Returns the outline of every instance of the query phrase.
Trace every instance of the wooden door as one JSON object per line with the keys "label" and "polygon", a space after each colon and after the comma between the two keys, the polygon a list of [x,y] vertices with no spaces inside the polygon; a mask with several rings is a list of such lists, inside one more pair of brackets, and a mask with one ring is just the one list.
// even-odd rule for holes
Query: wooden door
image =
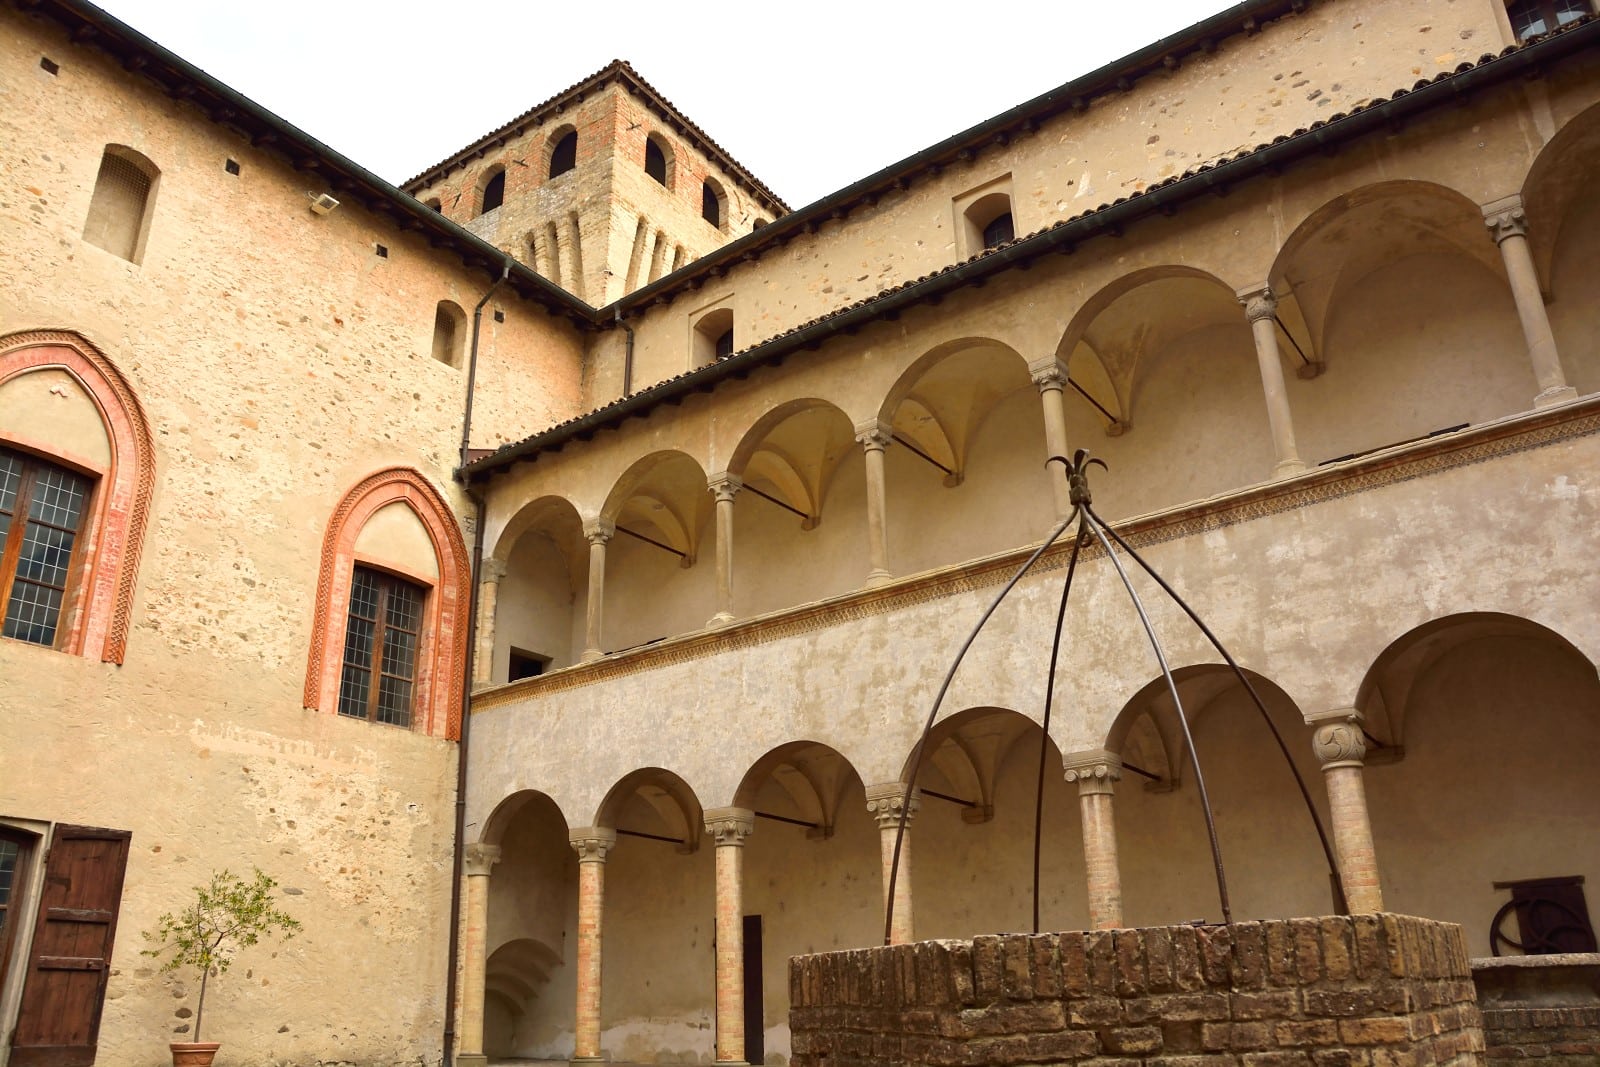
{"label": "wooden door", "polygon": [[58,825],[46,854],[45,873],[21,1003],[9,1061],[10,1067],[89,1067],[93,1064],[131,834],[125,831]]}

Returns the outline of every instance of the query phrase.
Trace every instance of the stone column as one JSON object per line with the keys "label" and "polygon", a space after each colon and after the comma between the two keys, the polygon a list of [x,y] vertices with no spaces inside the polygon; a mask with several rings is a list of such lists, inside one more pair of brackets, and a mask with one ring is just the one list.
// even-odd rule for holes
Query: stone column
{"label": "stone column", "polygon": [[1348,708],[1307,715],[1307,723],[1315,727],[1313,748],[1322,765],[1328,798],[1331,827],[1347,907],[1352,914],[1376,913],[1384,910],[1369,814],[1364,790],[1363,769],[1366,746],[1362,730],[1363,714],[1356,709]]}
{"label": "stone column", "polygon": [[487,1063],[483,1049],[483,1039],[487,934],[487,913],[490,870],[502,855],[498,846],[475,843],[464,848],[463,869],[466,881],[461,952],[462,977],[455,1063],[464,1067],[482,1067]]}
{"label": "stone column", "polygon": [[601,1058],[601,1010],[602,930],[605,860],[616,839],[615,830],[603,826],[571,830],[568,837],[579,858],[579,875],[576,974],[575,1048],[573,1062],[599,1062]]}
{"label": "stone column", "polygon": [[716,1063],[721,1064],[743,1064],[745,1059],[742,867],[743,846],[754,825],[754,812],[736,807],[707,809],[704,814],[705,829],[715,840],[715,914]]}
{"label": "stone column", "polygon": [[1546,407],[1576,398],[1576,390],[1566,382],[1544,303],[1542,291],[1527,239],[1527,223],[1521,197],[1513,195],[1494,202],[1483,209],[1486,223],[1501,253],[1539,390],[1534,400],[1535,408]]}
{"label": "stone column", "polygon": [[[882,875],[885,909],[888,905],[889,882],[894,861],[894,852],[905,792],[905,782],[894,782],[866,787],[867,809],[876,819],[880,832]],[[920,792],[912,791],[906,818],[906,830],[902,838],[898,874],[895,880],[893,914],[889,940],[893,944],[910,943],[913,939],[913,911],[911,849],[912,839],[911,824],[920,806]]]}
{"label": "stone column", "polygon": [[1273,477],[1283,477],[1304,471],[1307,467],[1298,454],[1286,389],[1276,331],[1277,300],[1267,285],[1238,291],[1237,296],[1244,308],[1252,331],[1266,403],[1276,458]]}
{"label": "stone column", "polygon": [[878,420],[870,420],[855,427],[857,441],[863,446],[865,458],[869,551],[871,567],[866,582],[868,588],[886,584],[892,577],[888,562],[887,533],[887,503],[884,458],[884,451],[892,439],[892,431],[888,425]]}
{"label": "stone column", "polygon": [[492,685],[495,640],[495,625],[499,584],[508,571],[506,562],[492,557],[483,559],[480,566],[478,604],[477,643],[474,657],[473,686],[474,690]]}
{"label": "stone column", "polygon": [[586,643],[580,658],[585,662],[599,658],[604,654],[601,643],[605,581],[605,569],[606,547],[615,531],[614,523],[603,520],[595,520],[585,524],[584,531],[590,547],[586,625]]}
{"label": "stone column", "polygon": [[742,487],[742,480],[732,474],[722,474],[710,480],[709,487],[715,498],[717,590],[717,612],[709,622],[709,626],[724,625],[734,620],[733,607],[732,548],[734,519],[733,508],[734,498]]}
{"label": "stone column", "polygon": [[1047,469],[1049,474],[1058,520],[1065,519],[1071,510],[1070,492],[1065,473],[1065,465],[1068,455],[1068,437],[1063,392],[1067,377],[1064,365],[1054,356],[1030,363],[1031,379],[1039,391],[1043,407]]}
{"label": "stone column", "polygon": [[1114,788],[1122,773],[1122,762],[1118,754],[1105,750],[1093,750],[1071,754],[1064,758],[1065,779],[1078,784],[1079,792],[1090,929],[1101,930],[1123,927],[1122,893],[1114,815]]}

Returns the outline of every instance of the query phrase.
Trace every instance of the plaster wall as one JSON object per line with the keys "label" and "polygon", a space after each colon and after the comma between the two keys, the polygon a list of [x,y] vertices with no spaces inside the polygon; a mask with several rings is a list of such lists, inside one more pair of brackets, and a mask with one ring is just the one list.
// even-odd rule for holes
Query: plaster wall
{"label": "plaster wall", "polygon": [[16,443],[25,444],[51,443],[63,458],[70,456],[94,470],[104,472],[111,466],[111,448],[102,419],[93,399],[72,375],[65,371],[48,369],[12,378],[0,387],[0,435]]}

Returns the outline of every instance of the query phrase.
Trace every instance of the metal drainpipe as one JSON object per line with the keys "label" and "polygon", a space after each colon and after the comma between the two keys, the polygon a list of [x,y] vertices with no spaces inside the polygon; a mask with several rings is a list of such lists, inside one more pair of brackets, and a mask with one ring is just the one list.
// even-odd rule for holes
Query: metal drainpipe
{"label": "metal drainpipe", "polygon": [[512,261],[508,257],[503,266],[502,273],[484,294],[474,307],[472,331],[459,466],[464,467],[467,463],[474,401],[476,368],[480,335],[482,309],[497,289],[508,279]]}
{"label": "metal drainpipe", "polygon": [[475,506],[475,515],[468,604],[467,652],[461,692],[461,723],[458,750],[447,968],[447,980],[443,1034],[443,1067],[451,1067],[454,1062],[458,957],[460,949],[461,889],[464,855],[467,773],[471,723],[472,680],[475,667],[479,576],[481,569],[486,504],[482,495],[472,491],[460,468],[467,465],[482,310],[497,289],[508,279],[512,263],[508,257],[500,275],[475,305],[469,361],[459,466],[454,476],[464,487]]}
{"label": "metal drainpipe", "polygon": [[625,354],[623,372],[624,376],[622,394],[624,398],[631,395],[632,391],[631,387],[633,367],[634,347],[634,332],[632,328],[626,325],[623,320],[620,305],[615,312],[615,323],[623,329],[626,335],[625,346]]}

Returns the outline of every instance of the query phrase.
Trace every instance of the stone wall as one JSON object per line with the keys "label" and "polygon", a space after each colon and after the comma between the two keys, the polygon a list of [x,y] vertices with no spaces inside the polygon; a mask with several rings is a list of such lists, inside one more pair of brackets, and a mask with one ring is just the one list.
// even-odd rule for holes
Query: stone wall
{"label": "stone wall", "polygon": [[999,935],[798,957],[789,966],[794,1067],[853,1067],[870,1064],[1087,1064],[1244,1065],[1263,1067],[1482,1063],[1483,1043],[1467,954],[1459,926],[1386,913],[1381,915],[1034,935]]}

